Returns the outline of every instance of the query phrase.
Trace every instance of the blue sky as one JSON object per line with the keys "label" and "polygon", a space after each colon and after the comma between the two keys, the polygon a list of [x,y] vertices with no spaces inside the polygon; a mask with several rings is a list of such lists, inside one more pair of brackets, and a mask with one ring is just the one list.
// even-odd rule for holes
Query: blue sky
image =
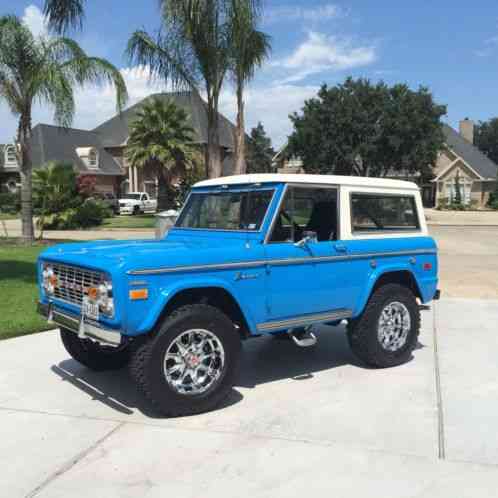
{"label": "blue sky", "polygon": [[[263,27],[273,38],[273,56],[258,73],[247,93],[247,126],[253,126],[261,119],[277,147],[283,142],[291,130],[288,114],[301,108],[304,100],[313,96],[323,82],[332,85],[342,81],[349,75],[377,80],[382,79],[389,83],[404,82],[415,88],[421,85],[429,86],[437,102],[448,105],[447,121],[454,126],[465,117],[480,121],[498,115],[498,2],[490,0],[475,2],[435,1],[401,2],[397,0],[351,0],[347,2],[273,0],[266,3]],[[166,86],[157,82],[149,85],[146,68],[133,67],[122,54],[127,40],[133,29],[142,28],[152,31],[158,27],[158,0],[87,0],[86,17],[83,33],[74,35],[89,54],[108,58],[121,69],[128,85],[132,104],[154,91],[164,90]],[[113,115],[115,108],[112,89],[88,88],[77,92],[78,109],[74,127],[91,128]],[[0,14],[14,13],[23,18],[35,33],[43,33],[42,1],[0,0]],[[0,143],[11,141],[15,133],[16,121],[0,101]],[[221,110],[231,119],[235,113],[233,89],[227,80],[221,100]],[[51,122],[52,116],[50,109],[36,107],[33,122]]]}

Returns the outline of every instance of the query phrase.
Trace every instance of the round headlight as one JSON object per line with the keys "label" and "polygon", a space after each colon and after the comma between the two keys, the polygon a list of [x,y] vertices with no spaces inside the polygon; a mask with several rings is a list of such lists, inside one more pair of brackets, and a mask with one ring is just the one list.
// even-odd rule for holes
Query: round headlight
{"label": "round headlight", "polygon": [[54,272],[53,268],[49,264],[45,264],[43,268],[42,277],[42,284],[45,291],[49,294],[53,294],[55,290],[55,287],[57,283],[57,277]]}

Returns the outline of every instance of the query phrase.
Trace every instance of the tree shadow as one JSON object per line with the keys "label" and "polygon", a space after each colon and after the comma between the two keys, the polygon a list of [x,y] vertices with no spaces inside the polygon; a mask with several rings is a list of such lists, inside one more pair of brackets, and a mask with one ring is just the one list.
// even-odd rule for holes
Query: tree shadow
{"label": "tree shadow", "polygon": [[[222,410],[241,401],[244,397],[236,388],[254,388],[260,385],[280,380],[289,379],[299,382],[305,382],[313,379],[315,373],[348,365],[366,369],[370,368],[359,361],[351,352],[343,326],[332,327],[322,326],[317,328],[318,345],[310,348],[299,348],[290,340],[280,340],[273,337],[262,337],[245,341],[239,375],[230,394],[217,410]],[[156,410],[152,404],[139,393],[125,370],[106,372],[93,372],[72,359],[68,359],[50,367],[52,371],[64,381],[69,383],[93,399],[124,415],[132,415],[136,409],[149,418],[167,418]],[[425,347],[419,343],[417,349]]]}
{"label": "tree shadow", "polygon": [[36,263],[17,260],[0,260],[0,274],[5,281],[11,280],[20,281],[31,284],[36,283]]}

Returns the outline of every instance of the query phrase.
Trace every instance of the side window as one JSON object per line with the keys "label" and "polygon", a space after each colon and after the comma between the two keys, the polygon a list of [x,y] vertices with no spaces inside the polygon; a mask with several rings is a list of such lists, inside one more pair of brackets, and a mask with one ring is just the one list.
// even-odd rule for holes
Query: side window
{"label": "side window", "polygon": [[141,199],[143,201],[147,200],[147,196],[144,194],[142,194]]}
{"label": "side window", "polygon": [[353,232],[402,231],[411,231],[420,229],[414,196],[371,194],[353,193],[351,196],[351,223]]}
{"label": "side window", "polygon": [[336,240],[338,233],[337,190],[333,188],[320,188],[288,187],[279,212],[273,226],[273,230],[269,242],[286,242],[293,243],[299,241],[306,235],[315,235],[318,242]]}

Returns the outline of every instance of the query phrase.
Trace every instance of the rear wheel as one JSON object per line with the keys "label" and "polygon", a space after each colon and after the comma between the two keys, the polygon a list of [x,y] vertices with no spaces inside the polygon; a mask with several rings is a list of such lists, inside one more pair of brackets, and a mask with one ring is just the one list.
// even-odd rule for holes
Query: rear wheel
{"label": "rear wheel", "polygon": [[417,344],[420,327],[420,314],[416,298],[410,289],[397,284],[386,284],[375,291],[370,298],[362,315],[348,324],[348,339],[351,347],[356,356],[369,365],[381,368],[394,366],[407,362],[411,357],[413,351]]}
{"label": "rear wheel", "polygon": [[72,358],[87,367],[96,371],[115,370],[123,368],[128,362],[130,357],[130,351],[128,346],[116,347],[101,345],[89,339],[80,339],[77,334],[71,331],[61,328],[60,331],[62,341],[65,348]]}
{"label": "rear wheel", "polygon": [[163,413],[170,416],[188,415],[208,411],[216,407],[229,393],[233,385],[238,368],[241,349],[240,337],[230,319],[216,308],[206,305],[196,304],[182,307],[175,311],[165,320],[157,334],[141,344],[134,352],[130,364],[130,373],[140,389],[151,402]]}

